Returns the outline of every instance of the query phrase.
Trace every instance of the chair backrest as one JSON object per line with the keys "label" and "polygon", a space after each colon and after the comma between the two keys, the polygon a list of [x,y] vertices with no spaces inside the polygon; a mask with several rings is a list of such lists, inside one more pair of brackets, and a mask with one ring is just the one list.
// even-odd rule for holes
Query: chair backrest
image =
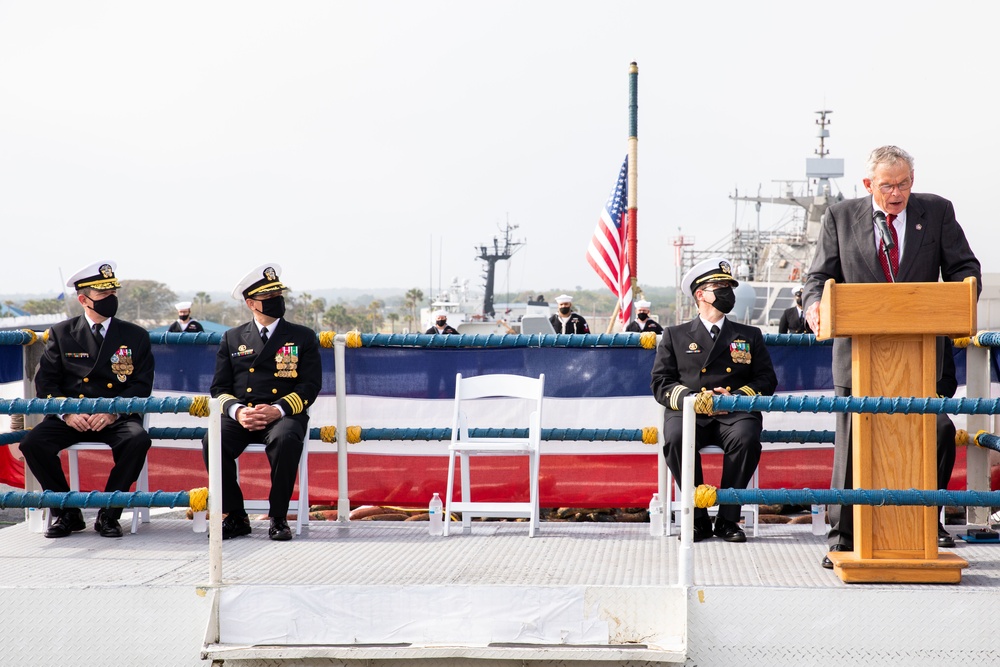
{"label": "chair backrest", "polygon": [[[531,402],[532,411],[528,419],[529,439],[538,442],[540,438],[542,407],[542,400],[544,392],[544,373],[537,378],[507,374],[490,374],[463,378],[460,373],[456,375],[455,394],[455,407],[452,439],[468,439],[468,425],[462,402],[488,398],[501,398],[524,399]],[[500,424],[486,425],[486,427],[500,427]]]}

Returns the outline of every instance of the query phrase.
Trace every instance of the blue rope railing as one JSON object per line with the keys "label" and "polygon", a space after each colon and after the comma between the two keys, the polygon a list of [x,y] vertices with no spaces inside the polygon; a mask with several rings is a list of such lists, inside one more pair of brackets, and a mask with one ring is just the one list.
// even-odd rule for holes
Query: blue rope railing
{"label": "blue rope railing", "polygon": [[826,397],[786,395],[782,396],[713,396],[713,409],[717,411],[806,412],[818,413],[822,412],[908,414],[947,413],[952,414],[1000,414],[1000,399],[944,398],[854,397]]}
{"label": "blue rope railing", "polygon": [[35,341],[37,337],[33,332],[21,330],[8,330],[4,331],[0,331],[0,345],[29,345]]}
{"label": "blue rope railing", "polygon": [[174,397],[122,398],[88,398],[80,399],[64,398],[42,399],[0,399],[0,414],[96,414],[101,413],[116,414],[139,413],[173,413],[188,412],[194,400],[191,396]]}
{"label": "blue rope railing", "polygon": [[200,345],[218,345],[222,339],[222,332],[188,332],[182,333],[166,332],[150,333],[150,344]]}
{"label": "blue rope railing", "polygon": [[975,443],[981,447],[1000,452],[1000,438],[996,435],[981,431],[974,438]]}
{"label": "blue rope railing", "polygon": [[0,493],[0,509],[17,508],[99,508],[186,507],[190,506],[190,495],[188,491],[168,492],[163,491],[147,492],[125,492],[121,491],[109,492],[57,492],[49,491],[37,492],[11,491]]}
{"label": "blue rope railing", "polygon": [[[821,489],[730,489],[716,489],[714,504],[807,505],[818,504],[827,505],[916,506],[959,506],[990,507],[1000,505],[1000,491],[968,491],[922,490],[911,489],[907,490]],[[695,499],[699,498],[701,487],[695,493]]]}

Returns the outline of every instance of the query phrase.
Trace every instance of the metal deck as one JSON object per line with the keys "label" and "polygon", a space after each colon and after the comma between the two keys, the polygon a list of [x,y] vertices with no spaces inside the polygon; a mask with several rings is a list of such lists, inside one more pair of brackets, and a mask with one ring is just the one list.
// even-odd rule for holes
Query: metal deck
{"label": "metal deck", "polygon": [[[230,609],[230,637],[255,627],[322,618],[325,632],[352,634],[356,641],[331,643],[233,642],[205,645],[216,596],[208,589],[208,540],[191,531],[191,521],[157,515],[136,534],[110,541],[89,530],[56,541],[28,531],[24,522],[0,530],[0,586],[4,595],[2,664],[73,665],[103,664],[204,665],[203,658],[248,666],[296,659],[301,664],[463,664],[516,659],[521,664],[812,664],[867,665],[893,663],[912,665],[999,664],[991,621],[1000,585],[1000,544],[959,544],[955,551],[970,562],[960,585],[847,585],[819,565],[826,543],[805,525],[762,525],[759,536],[739,545],[712,540],[695,545],[695,587],[677,589],[677,539],[649,537],[647,523],[543,523],[539,535],[529,540],[525,523],[475,523],[471,534],[431,537],[424,522],[313,522],[302,536],[287,544],[268,541],[265,522],[255,521],[253,535],[224,543],[222,604]],[[608,626],[610,641],[600,645],[570,637],[563,644],[530,640],[497,642],[483,640],[490,626],[521,622],[526,628],[546,614],[561,614],[578,602],[601,613],[594,620]],[[469,606],[456,611],[468,634],[464,645],[434,639],[437,623],[449,624],[443,605],[458,601]],[[662,629],[679,621],[686,631],[676,637]],[[422,642],[405,641],[408,631],[425,637]],[[108,636],[114,636],[115,656],[107,655]]]}

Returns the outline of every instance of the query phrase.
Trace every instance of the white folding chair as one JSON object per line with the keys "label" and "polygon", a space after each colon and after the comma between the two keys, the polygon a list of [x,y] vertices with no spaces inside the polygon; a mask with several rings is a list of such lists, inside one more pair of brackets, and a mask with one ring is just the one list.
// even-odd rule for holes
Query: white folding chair
{"label": "white folding chair", "polygon": [[[672,536],[672,526],[680,526],[681,505],[679,497],[680,493],[679,484],[674,478],[668,466],[666,473],[667,477],[667,488],[669,495],[669,500],[666,507],[667,517],[665,524],[665,536]],[[752,531],[752,536],[756,537],[758,533],[759,513],[759,504],[741,505],[741,514],[746,528]],[[711,445],[699,449],[701,454],[724,454],[723,449],[717,446]],[[754,471],[748,488],[755,489],[759,488],[759,467]],[[713,517],[718,514],[718,505],[708,508],[709,515]],[[670,519],[672,511],[675,520]]]}
{"label": "white folding chair", "polygon": [[[538,484],[542,405],[544,386],[544,373],[537,379],[518,375],[496,374],[464,378],[458,373],[455,388],[455,408],[452,426],[452,438],[449,448],[449,463],[446,496],[444,535],[448,536],[452,512],[462,512],[463,530],[471,530],[471,518],[478,517],[529,518],[529,536],[533,537],[539,525],[539,509]],[[470,456],[527,456],[529,473],[529,502],[474,502],[471,497]],[[524,399],[531,402],[531,412],[527,421],[528,433],[527,438],[469,438],[468,403],[481,399],[497,399]],[[454,478],[456,455],[461,457],[461,502],[453,501]],[[498,424],[481,424],[482,428],[496,427]]]}
{"label": "white folding chair", "polygon": [[[308,524],[309,501],[308,492],[308,451],[309,431],[308,426],[303,442],[303,447],[298,466],[298,498],[296,508],[296,535],[301,535],[303,526]],[[244,506],[246,510],[257,512],[264,512],[269,510],[269,500],[265,499],[244,500]],[[243,452],[265,453],[265,445],[261,443],[251,443]],[[237,459],[237,476],[239,473],[239,459]]]}
{"label": "white folding chair", "polygon": [[[81,451],[110,450],[110,446],[101,442],[79,442],[67,448],[69,471],[69,483],[71,491],[80,491],[79,470],[79,458],[77,454]],[[131,509],[132,516],[130,533],[134,534],[137,532],[139,523],[150,523],[150,512],[149,507],[137,507]],[[136,491],[149,492],[148,473],[148,457],[144,462],[139,476],[136,482]],[[143,417],[143,427],[148,433],[149,423],[149,416],[147,412]]]}

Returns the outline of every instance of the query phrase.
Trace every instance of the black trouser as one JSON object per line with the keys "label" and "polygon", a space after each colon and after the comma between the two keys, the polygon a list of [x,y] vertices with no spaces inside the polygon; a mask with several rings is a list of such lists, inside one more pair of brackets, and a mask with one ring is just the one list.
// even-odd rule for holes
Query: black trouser
{"label": "black trouser", "polygon": [[[236,460],[251,443],[263,443],[271,467],[269,501],[269,517],[274,518],[286,518],[290,499],[293,491],[305,434],[305,427],[297,420],[286,416],[276,420],[260,431],[250,431],[228,416],[223,416],[221,425],[222,457],[222,482],[223,486],[222,507],[224,513],[245,514],[244,498],[238,482]],[[208,465],[208,434],[203,439],[203,456],[207,471]]]}
{"label": "black trouser", "polygon": [[[703,484],[703,470],[699,450],[703,447],[712,445],[721,447],[724,452],[720,488],[746,488],[752,478],[760,460],[762,420],[751,416],[727,424],[715,419],[698,419],[696,426],[695,486]],[[667,464],[676,480],[680,485],[683,424],[683,418],[668,416],[664,422],[664,454]],[[739,520],[741,513],[740,505],[719,505],[718,516],[734,522]],[[707,509],[695,507],[694,514],[695,519],[708,517]]]}
{"label": "black trouser", "polygon": [[[836,413],[835,449],[831,489],[853,489],[852,466],[852,413]],[[946,414],[937,414],[937,489],[946,489],[952,475],[956,454],[956,429],[950,417]],[[842,544],[853,548],[853,505],[834,505],[828,507],[831,529],[828,535],[828,545]],[[851,396],[850,389],[842,387],[835,387],[835,395],[840,396]]]}
{"label": "black trouser", "polygon": [[[28,431],[19,446],[26,462],[43,489],[58,492],[68,492],[70,488],[60,462],[59,453],[70,446],[82,442],[100,442],[110,445],[114,462],[105,487],[105,492],[120,491],[129,491],[138,478],[152,441],[142,425],[141,417],[137,415],[124,416],[99,431],[78,431],[67,425],[58,416],[49,415],[39,425]],[[109,508],[106,512],[116,520],[121,516],[122,508]],[[52,508],[51,512],[56,518],[63,513],[59,508]]]}

